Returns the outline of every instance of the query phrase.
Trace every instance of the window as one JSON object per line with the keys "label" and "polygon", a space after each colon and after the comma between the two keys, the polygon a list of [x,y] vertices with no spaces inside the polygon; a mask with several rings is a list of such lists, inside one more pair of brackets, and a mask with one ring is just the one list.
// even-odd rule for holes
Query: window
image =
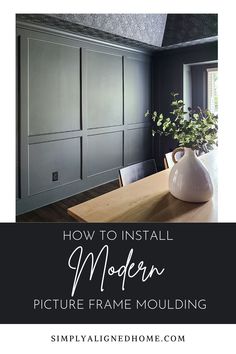
{"label": "window", "polygon": [[218,69],[216,68],[211,68],[207,69],[207,107],[212,113],[217,114],[218,114]]}

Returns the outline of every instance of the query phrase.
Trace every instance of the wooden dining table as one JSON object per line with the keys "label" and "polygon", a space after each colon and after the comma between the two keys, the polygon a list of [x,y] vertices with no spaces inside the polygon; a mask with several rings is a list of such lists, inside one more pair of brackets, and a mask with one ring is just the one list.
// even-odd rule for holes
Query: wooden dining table
{"label": "wooden dining table", "polygon": [[107,193],[93,199],[77,205],[68,209],[68,213],[80,222],[217,222],[217,202],[218,196],[217,189],[217,149],[210,152],[199,157],[208,170],[210,174],[213,184],[213,196],[208,202],[200,203],[195,203],[185,202],[175,198],[170,194],[168,186],[168,180],[170,169],[164,170],[130,184]]}

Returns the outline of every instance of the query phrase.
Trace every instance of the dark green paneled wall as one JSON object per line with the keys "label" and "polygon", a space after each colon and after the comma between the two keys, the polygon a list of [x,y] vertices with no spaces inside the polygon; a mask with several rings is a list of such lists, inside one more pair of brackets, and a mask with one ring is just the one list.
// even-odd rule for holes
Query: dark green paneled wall
{"label": "dark green paneled wall", "polygon": [[111,45],[101,44],[51,32],[46,29],[35,30],[21,24],[17,30],[18,56],[18,120],[18,139],[19,157],[17,167],[18,195],[17,202],[17,213],[22,213],[77,193],[117,178],[119,168],[151,157],[151,140],[150,124],[144,117],[145,111],[150,107],[151,79],[151,57],[145,53],[118,48]]}

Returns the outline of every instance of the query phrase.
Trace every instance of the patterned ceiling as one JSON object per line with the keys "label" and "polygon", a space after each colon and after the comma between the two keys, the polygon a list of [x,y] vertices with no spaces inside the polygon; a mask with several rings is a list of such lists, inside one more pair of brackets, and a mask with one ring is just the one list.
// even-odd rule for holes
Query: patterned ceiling
{"label": "patterned ceiling", "polygon": [[140,49],[157,50],[161,50],[208,42],[217,39],[217,14],[120,14],[17,14],[16,20],[50,27],[93,38]]}
{"label": "patterned ceiling", "polygon": [[166,21],[167,14],[54,14],[50,16],[53,16],[63,20],[82,25],[104,31],[112,34],[131,39],[151,45],[155,46],[160,47],[162,44]]}
{"label": "patterned ceiling", "polygon": [[218,35],[218,23],[217,14],[168,14],[166,24],[162,46],[167,46],[185,42],[197,40],[205,38],[213,37]]}

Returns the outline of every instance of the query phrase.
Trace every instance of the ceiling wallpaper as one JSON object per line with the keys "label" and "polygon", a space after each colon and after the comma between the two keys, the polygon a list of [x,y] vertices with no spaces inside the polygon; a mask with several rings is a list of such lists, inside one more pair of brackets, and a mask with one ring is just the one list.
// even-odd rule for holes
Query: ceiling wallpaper
{"label": "ceiling wallpaper", "polygon": [[217,14],[168,14],[166,24],[163,42],[162,46],[167,46],[180,43],[212,37],[218,35],[218,21]]}
{"label": "ceiling wallpaper", "polygon": [[176,48],[213,41],[217,40],[217,14],[121,14],[16,14],[16,20],[50,27],[60,30],[101,40],[108,42],[141,49],[150,50],[164,50],[170,48]]}
{"label": "ceiling wallpaper", "polygon": [[151,45],[155,46],[160,47],[162,44],[166,21],[167,14],[53,14],[52,16],[71,22],[79,24],[97,29],[117,35],[128,38]]}

